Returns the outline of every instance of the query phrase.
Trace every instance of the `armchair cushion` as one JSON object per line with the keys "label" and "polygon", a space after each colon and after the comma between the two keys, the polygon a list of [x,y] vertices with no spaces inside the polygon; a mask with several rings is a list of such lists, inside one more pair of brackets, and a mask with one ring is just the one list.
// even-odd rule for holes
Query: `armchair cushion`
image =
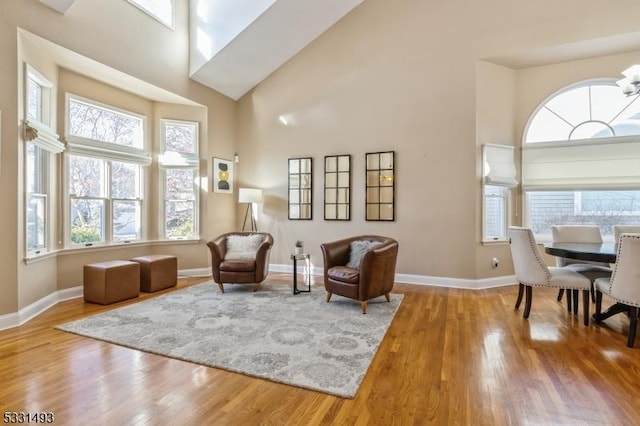
{"label": "armchair cushion", "polygon": [[227,251],[224,258],[226,260],[244,260],[255,259],[258,248],[263,241],[263,236],[258,234],[252,235],[228,235],[226,243]]}
{"label": "armchair cushion", "polygon": [[253,272],[256,266],[255,264],[255,260],[225,260],[220,263],[219,268],[220,271],[229,272]]}
{"label": "armchair cushion", "polygon": [[359,270],[355,269],[345,266],[334,266],[327,271],[328,277],[333,279],[339,281],[355,284],[357,284],[359,280]]}
{"label": "armchair cushion", "polygon": [[349,261],[346,266],[350,268],[356,269],[360,269],[360,264],[363,258],[367,251],[371,249],[381,245],[381,243],[373,241],[365,240],[355,240],[350,243],[350,250]]}

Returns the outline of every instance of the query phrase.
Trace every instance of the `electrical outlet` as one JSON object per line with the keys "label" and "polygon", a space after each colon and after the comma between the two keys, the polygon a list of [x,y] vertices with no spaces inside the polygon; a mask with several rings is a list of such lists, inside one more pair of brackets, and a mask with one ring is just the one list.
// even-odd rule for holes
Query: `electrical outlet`
{"label": "electrical outlet", "polygon": [[493,257],[492,262],[492,266],[493,268],[497,268],[499,265],[499,259],[497,257]]}

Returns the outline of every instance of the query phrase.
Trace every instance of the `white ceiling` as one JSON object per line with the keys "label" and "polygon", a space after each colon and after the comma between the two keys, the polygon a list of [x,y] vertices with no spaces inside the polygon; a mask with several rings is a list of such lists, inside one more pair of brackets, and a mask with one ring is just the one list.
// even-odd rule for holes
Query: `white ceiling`
{"label": "white ceiling", "polygon": [[290,59],[364,0],[190,0],[190,52],[190,77],[236,100],[247,92]]}

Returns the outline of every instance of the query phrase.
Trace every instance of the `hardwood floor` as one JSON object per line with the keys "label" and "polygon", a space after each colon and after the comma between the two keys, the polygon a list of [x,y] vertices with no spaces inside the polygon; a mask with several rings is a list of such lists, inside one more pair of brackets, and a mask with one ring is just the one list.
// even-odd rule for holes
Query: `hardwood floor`
{"label": "hardwood floor", "polygon": [[[107,307],[85,303],[80,298],[61,303],[21,327],[0,332],[0,407],[2,411],[53,412],[56,424],[165,425],[244,425],[389,424],[480,425],[562,424],[573,425],[640,425],[640,342],[635,349],[626,347],[627,319],[622,315],[607,320],[607,327],[583,326],[580,317],[568,314],[563,303],[557,303],[554,289],[534,289],[530,320],[521,319],[522,311],[513,310],[518,286],[477,291],[397,284],[393,292],[406,295],[355,398],[346,399],[150,354],[55,330],[59,324],[168,292],[164,291]],[[269,281],[291,283],[291,277],[284,274],[271,274]],[[179,288],[199,282],[203,279],[181,279]],[[323,291],[319,276],[312,291]],[[361,315],[358,303],[354,301],[354,315]]]}

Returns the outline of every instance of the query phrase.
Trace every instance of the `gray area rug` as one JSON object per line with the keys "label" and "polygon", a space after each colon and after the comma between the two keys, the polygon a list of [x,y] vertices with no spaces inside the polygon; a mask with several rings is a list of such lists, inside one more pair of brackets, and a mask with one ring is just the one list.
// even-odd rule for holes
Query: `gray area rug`
{"label": "gray area rug", "polygon": [[211,281],[55,327],[61,330],[149,352],[348,398],[354,397],[381,342],[402,300],[402,295],[392,293],[390,304],[382,297],[369,301],[366,316],[361,313],[359,302],[334,295],[330,303],[326,303],[324,289],[313,288],[311,292],[293,296],[290,284],[265,283],[258,292],[252,292],[252,286],[238,285],[225,285],[225,294],[221,294],[216,284]]}

